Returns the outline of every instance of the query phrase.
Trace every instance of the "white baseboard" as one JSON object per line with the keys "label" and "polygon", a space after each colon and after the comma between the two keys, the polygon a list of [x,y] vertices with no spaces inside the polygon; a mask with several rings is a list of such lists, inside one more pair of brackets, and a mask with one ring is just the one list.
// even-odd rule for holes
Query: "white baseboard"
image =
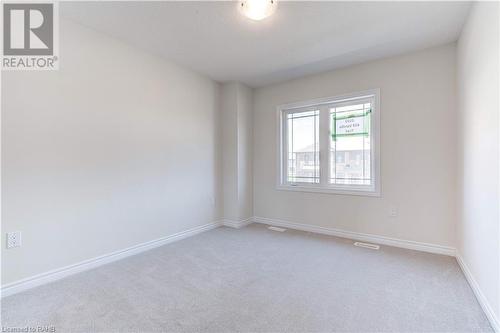
{"label": "white baseboard", "polygon": [[405,240],[370,234],[361,233],[332,228],[322,227],[318,226],[295,223],[283,220],[258,217],[254,217],[252,221],[258,223],[283,227],[298,230],[334,236],[360,241],[408,249],[420,251],[451,256],[455,256],[456,248],[439,245],[413,241]]}
{"label": "white baseboard", "polygon": [[253,222],[253,217],[250,217],[250,218],[239,220],[223,219],[222,222],[223,225],[226,226],[238,229],[243,227]]}
{"label": "white baseboard", "polygon": [[457,251],[456,257],[457,261],[463,272],[466,278],[478,301],[486,315],[492,327],[495,332],[500,333],[500,321],[496,316],[486,297],[485,297],[467,265],[460,254]]}
{"label": "white baseboard", "polygon": [[104,255],[61,268],[53,270],[27,278],[1,286],[1,298],[5,297],[45,284],[106,264],[152,249],[176,241],[190,237],[195,235],[218,227],[222,225],[222,221],[217,221],[164,237]]}

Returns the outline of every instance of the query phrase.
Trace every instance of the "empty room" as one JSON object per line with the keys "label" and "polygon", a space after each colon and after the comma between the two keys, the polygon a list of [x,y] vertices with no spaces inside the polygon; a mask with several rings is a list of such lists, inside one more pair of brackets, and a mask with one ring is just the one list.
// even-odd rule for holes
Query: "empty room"
{"label": "empty room", "polygon": [[1,145],[1,332],[260,332],[500,332],[500,2],[436,1],[296,1],[272,0],[195,1],[2,1]]}

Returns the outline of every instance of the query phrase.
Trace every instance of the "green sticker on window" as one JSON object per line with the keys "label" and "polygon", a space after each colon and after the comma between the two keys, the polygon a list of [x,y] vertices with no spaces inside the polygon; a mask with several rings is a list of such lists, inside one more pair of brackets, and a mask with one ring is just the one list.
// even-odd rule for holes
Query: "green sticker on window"
{"label": "green sticker on window", "polygon": [[368,137],[370,134],[370,130],[371,108],[369,110],[363,113],[358,112],[347,115],[342,115],[338,116],[334,111],[331,115],[332,119],[331,125],[332,124],[331,132],[332,138],[335,141],[337,137],[348,137],[363,136]]}

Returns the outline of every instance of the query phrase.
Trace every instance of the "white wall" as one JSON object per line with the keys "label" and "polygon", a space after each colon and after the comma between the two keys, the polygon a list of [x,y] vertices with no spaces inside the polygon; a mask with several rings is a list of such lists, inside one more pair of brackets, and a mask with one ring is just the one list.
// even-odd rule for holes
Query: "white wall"
{"label": "white wall", "polygon": [[[48,72],[4,72],[2,79],[2,158],[3,197],[2,234],[9,231],[22,231],[22,247],[2,251],[2,285],[7,283],[212,222],[221,216],[219,197],[219,173],[217,144],[218,100],[218,84],[207,78],[131,47],[116,40],[65,20],[61,20],[60,70]],[[6,240],[2,236],[2,249]]]}
{"label": "white wall", "polygon": [[240,83],[235,82],[231,82],[223,85],[221,89],[221,122],[223,137],[222,144],[222,148],[223,197],[223,213],[224,219],[231,220],[236,222],[251,218],[253,213],[253,208],[252,147],[252,89]]}
{"label": "white wall", "polygon": [[[293,222],[340,229],[454,247],[456,207],[455,203],[456,173],[455,45],[451,44],[406,55],[372,62],[257,89],[254,98],[254,132],[259,134],[254,136],[254,215],[258,217],[281,219]],[[381,115],[381,198],[356,196],[280,191],[276,190],[277,137],[276,105],[366,90],[380,87]],[[398,208],[398,218],[389,218],[389,211],[392,204]]]}
{"label": "white wall", "polygon": [[238,118],[237,107],[238,95],[237,91],[238,87],[236,83],[228,83],[221,86],[221,99],[220,103],[221,107],[222,155],[223,209],[223,217],[226,219],[239,220],[238,189],[238,139],[237,141],[238,131],[237,124]]}
{"label": "white wall", "polygon": [[473,5],[470,15],[459,40],[457,61],[458,75],[459,145],[460,149],[458,157],[459,172],[458,203],[459,213],[457,233],[457,247],[461,256],[497,318],[497,323],[500,316],[500,223],[499,211],[500,207],[499,176],[500,165],[499,106],[499,63],[500,59],[499,48],[499,2],[478,2]]}
{"label": "white wall", "polygon": [[253,216],[253,119],[252,115],[253,111],[253,89],[240,84],[238,91],[238,192],[240,219],[245,219]]}

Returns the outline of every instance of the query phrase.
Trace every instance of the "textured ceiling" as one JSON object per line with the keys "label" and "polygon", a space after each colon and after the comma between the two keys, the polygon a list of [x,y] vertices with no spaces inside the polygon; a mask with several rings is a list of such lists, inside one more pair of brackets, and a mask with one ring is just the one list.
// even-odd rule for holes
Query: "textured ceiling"
{"label": "textured ceiling", "polygon": [[114,2],[61,2],[61,16],[103,32],[204,74],[218,81],[240,81],[254,87],[264,85],[305,75],[455,41],[458,37],[470,7],[467,2],[279,2],[277,13],[264,21],[252,21],[238,14],[236,2]]}

